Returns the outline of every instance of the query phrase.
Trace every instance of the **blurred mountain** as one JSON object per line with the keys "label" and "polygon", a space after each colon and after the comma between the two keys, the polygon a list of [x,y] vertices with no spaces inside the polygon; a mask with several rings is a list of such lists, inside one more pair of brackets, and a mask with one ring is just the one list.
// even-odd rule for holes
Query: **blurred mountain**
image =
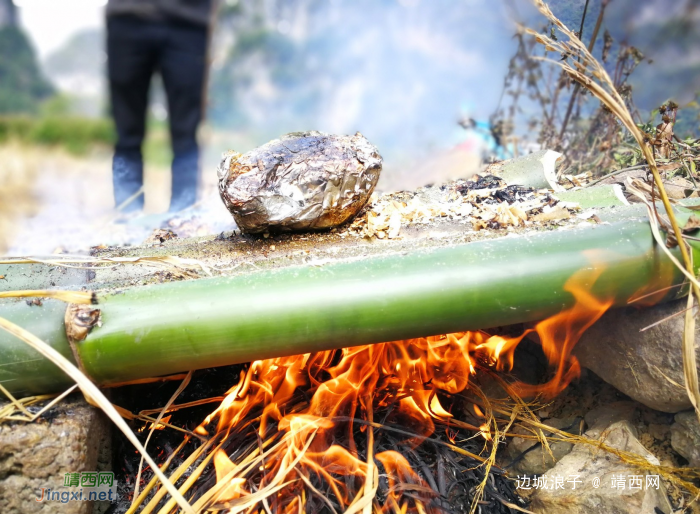
{"label": "blurred mountain", "polygon": [[8,25],[17,25],[17,11],[15,6],[12,0],[0,0],[0,27],[4,27]]}
{"label": "blurred mountain", "polygon": [[646,110],[652,110],[671,98],[680,104],[679,119],[676,132],[680,135],[693,134],[700,135],[700,109],[697,100],[700,93],[700,6],[700,0],[679,0],[672,2],[664,0],[646,0],[642,8],[635,8],[633,0],[625,0],[627,6],[611,4],[611,20],[622,26],[631,44],[641,49],[652,62],[641,66],[633,75],[634,96],[635,102]]}
{"label": "blurred mountain", "polygon": [[381,149],[383,154],[409,161],[436,148],[454,146],[463,135],[456,122],[461,115],[468,114],[486,119],[497,102],[514,43],[511,38],[514,28],[506,15],[504,3],[485,0],[358,0],[351,2],[319,0],[226,1],[218,18],[214,41],[208,118],[220,126],[258,130],[260,141],[285,131],[314,129],[338,133],[362,132]]}
{"label": "blurred mountain", "polygon": [[44,64],[44,68],[48,75],[57,79],[70,75],[83,75],[87,77],[94,78],[102,75],[104,71],[105,54],[104,49],[104,35],[102,30],[96,29],[88,29],[76,33],[61,47],[46,58]]}
{"label": "blurred mountain", "polygon": [[[284,131],[310,129],[349,133],[360,130],[385,152],[412,159],[435,148],[453,145],[464,135],[454,123],[463,114],[486,120],[498,103],[510,57],[515,49],[511,16],[533,27],[545,22],[528,2],[491,2],[487,0],[357,0],[353,2],[310,0],[227,0],[217,19],[210,84],[209,119],[218,126],[259,132],[257,139],[261,142]],[[687,104],[700,89],[700,24],[698,0],[612,0],[608,5],[594,52],[600,57],[606,29],[615,41],[608,68],[613,72],[615,51],[622,44],[635,45],[648,57],[632,75],[635,102],[645,114],[670,97]],[[551,0],[550,5],[561,20],[578,32],[586,0]],[[603,0],[590,0],[583,30],[584,41],[590,40]]]}
{"label": "blurred mountain", "polygon": [[60,92],[71,101],[70,109],[73,113],[88,116],[98,116],[105,113],[106,91],[104,33],[101,29],[88,29],[76,33],[60,48],[46,57],[43,64],[45,71]]}
{"label": "blurred mountain", "polygon": [[15,24],[12,12],[5,3],[0,3],[3,7],[0,11],[0,20],[4,16],[6,24],[0,27],[0,114],[33,113],[37,111],[41,100],[45,99],[52,94],[53,88],[40,71],[35,53],[23,31]]}

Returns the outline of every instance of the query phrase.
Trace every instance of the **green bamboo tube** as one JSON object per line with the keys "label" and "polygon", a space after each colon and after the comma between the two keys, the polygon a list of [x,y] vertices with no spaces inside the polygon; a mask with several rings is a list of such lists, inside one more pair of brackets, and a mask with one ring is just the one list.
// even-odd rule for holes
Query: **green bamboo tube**
{"label": "green bamboo tube", "polygon": [[[53,363],[42,356],[21,340],[0,329],[0,383],[11,392],[19,395],[38,394],[63,390],[71,386],[74,382]],[[67,340],[64,322],[66,307],[64,302],[53,300],[44,300],[42,306],[28,306],[24,300],[0,303],[0,316],[32,332],[64,356],[74,361],[71,349]],[[1,393],[0,399],[4,399]]]}
{"label": "green bamboo tube", "polygon": [[[153,285],[100,297],[101,325],[94,327],[85,340],[75,343],[81,366],[99,385],[184,371],[328,349],[536,321],[550,316],[575,303],[572,295],[562,289],[567,279],[583,268],[603,270],[595,284],[587,284],[600,298],[613,298],[616,305],[624,305],[631,296],[663,275],[678,285],[684,278],[655,243],[647,221],[627,221],[617,224],[482,241],[457,246],[313,267],[293,267],[244,275]],[[25,361],[31,351],[7,355],[8,336],[0,333],[0,380],[6,387],[37,392],[45,390],[46,381],[35,378]],[[62,320],[53,310],[38,326],[24,326],[66,352],[65,336],[60,335]],[[6,313],[9,320],[27,321],[14,311]],[[669,291],[667,298],[677,297],[678,289]]]}

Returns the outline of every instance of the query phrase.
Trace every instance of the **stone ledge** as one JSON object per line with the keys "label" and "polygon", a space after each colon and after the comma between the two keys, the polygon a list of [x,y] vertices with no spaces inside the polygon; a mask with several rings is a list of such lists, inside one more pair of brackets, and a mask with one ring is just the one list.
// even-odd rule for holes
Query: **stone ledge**
{"label": "stone ledge", "polygon": [[42,488],[63,489],[64,474],[69,472],[98,471],[98,459],[104,467],[108,454],[110,428],[107,420],[99,410],[87,404],[82,397],[71,396],[49,411],[45,416],[31,423],[13,422],[0,424],[0,506],[3,514],[87,514],[93,512],[93,502],[38,502]]}

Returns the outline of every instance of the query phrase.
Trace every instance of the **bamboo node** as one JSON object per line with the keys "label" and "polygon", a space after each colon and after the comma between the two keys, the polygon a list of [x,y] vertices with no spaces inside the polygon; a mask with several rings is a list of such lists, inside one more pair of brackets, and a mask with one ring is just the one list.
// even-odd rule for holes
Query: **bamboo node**
{"label": "bamboo node", "polygon": [[94,326],[101,326],[101,310],[87,305],[70,303],[67,307],[64,319],[66,334],[75,362],[81,372],[88,376],[77,349],[77,343],[85,339]]}
{"label": "bamboo node", "polygon": [[101,326],[101,310],[87,305],[75,304],[69,304],[66,310],[65,321],[66,334],[70,342],[76,342],[83,341],[94,326]]}

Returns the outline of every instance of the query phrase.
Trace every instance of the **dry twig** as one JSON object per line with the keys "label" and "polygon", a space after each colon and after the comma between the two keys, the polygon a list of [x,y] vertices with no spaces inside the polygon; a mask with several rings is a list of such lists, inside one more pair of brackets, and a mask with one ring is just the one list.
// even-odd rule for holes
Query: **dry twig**
{"label": "dry twig", "polygon": [[616,115],[619,120],[632,135],[639,146],[653,175],[655,185],[659,193],[674,236],[678,242],[683,262],[682,271],[692,279],[683,342],[684,372],[687,392],[700,421],[700,388],[695,364],[694,331],[694,313],[692,307],[695,298],[700,298],[700,287],[695,278],[693,263],[663,184],[651,146],[646,143],[644,134],[639,130],[626,104],[603,65],[597,60],[571,30],[566,27],[552,12],[543,0],[534,0],[536,7],[568,39],[563,41],[559,39],[556,40],[528,28],[527,32],[549,51],[559,53],[562,57],[560,61],[544,58],[539,58],[561,67],[566,74],[604,103],[607,108]]}

